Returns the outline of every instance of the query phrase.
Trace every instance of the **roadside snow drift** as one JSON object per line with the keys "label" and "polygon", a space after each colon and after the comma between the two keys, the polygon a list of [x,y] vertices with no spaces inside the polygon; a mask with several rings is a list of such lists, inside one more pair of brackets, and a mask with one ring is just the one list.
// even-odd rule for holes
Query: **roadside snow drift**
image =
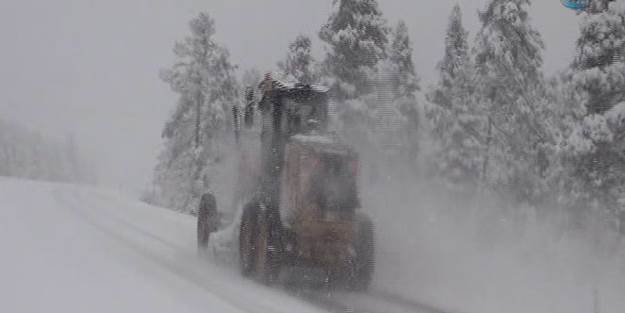
{"label": "roadside snow drift", "polygon": [[195,252],[195,220],[191,217],[129,200],[117,194],[89,188],[0,178],[0,288],[0,312],[188,312],[259,312],[264,313],[289,312],[318,312],[314,308],[272,289],[263,287],[239,277],[234,270],[219,268],[207,260],[199,259]]}

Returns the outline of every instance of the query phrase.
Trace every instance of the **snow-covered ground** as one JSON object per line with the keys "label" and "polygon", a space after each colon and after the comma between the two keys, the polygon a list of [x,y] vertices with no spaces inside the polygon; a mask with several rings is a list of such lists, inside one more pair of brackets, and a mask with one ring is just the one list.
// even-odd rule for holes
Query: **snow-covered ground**
{"label": "snow-covered ground", "polygon": [[34,182],[0,177],[0,312],[152,312],[259,312],[263,313],[320,312],[315,308],[275,289],[264,287],[240,277],[232,267],[215,266],[212,262],[197,257],[195,249],[195,218],[140,203],[118,194],[86,187]]}

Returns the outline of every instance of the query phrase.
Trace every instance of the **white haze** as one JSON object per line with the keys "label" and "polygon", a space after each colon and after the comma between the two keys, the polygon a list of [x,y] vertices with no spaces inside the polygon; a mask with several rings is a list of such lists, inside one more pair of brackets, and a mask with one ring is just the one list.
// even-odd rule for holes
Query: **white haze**
{"label": "white haze", "polygon": [[[158,70],[173,63],[172,45],[187,34],[187,22],[202,9],[216,19],[218,40],[230,50],[233,61],[243,69],[255,67],[263,71],[273,69],[275,63],[283,58],[288,44],[299,32],[313,36],[317,56],[323,55],[315,33],[327,19],[331,1],[254,0],[210,1],[139,0],[135,1],[94,1],[60,0],[56,1],[11,0],[0,2],[0,69],[0,117],[17,121],[29,128],[62,138],[73,133],[81,148],[95,163],[102,184],[136,194],[148,183],[161,144],[160,131],[177,98],[158,78]],[[389,179],[370,184],[365,176],[362,191],[365,209],[373,215],[378,235],[378,268],[373,287],[400,293],[456,312],[479,313],[551,313],[624,312],[625,274],[619,262],[624,256],[616,252],[621,244],[598,228],[581,234],[565,233],[555,218],[539,219],[531,209],[514,222],[500,206],[474,197],[451,200],[426,182]],[[69,228],[45,240],[52,245],[55,238],[66,239],[81,249],[79,275],[113,264],[99,279],[107,273],[137,276],[128,278],[136,288],[148,288],[140,297],[184,299],[205,305],[204,293],[144,260],[97,233],[89,233],[87,238],[77,238],[71,231],[88,229],[60,204],[54,208],[69,216],[60,216],[48,212],[43,216]],[[157,233],[165,232],[189,251],[194,247],[194,220],[168,212],[145,213],[152,209],[123,201],[109,195],[96,196],[90,191],[1,181],[10,192],[0,193],[1,206],[13,205],[10,219],[1,219],[1,230],[24,234],[19,226],[42,216],[31,216],[30,208],[65,201],[88,201],[89,205],[109,213],[113,210],[120,218],[131,212],[130,223],[151,218]],[[391,24],[400,18],[406,21],[414,44],[414,60],[424,88],[436,79],[435,65],[442,56],[444,32],[453,0],[420,1],[388,0],[379,3]],[[548,74],[565,67],[572,58],[574,41],[578,33],[577,16],[561,7],[558,0],[534,0],[533,20],[546,41],[545,69]],[[475,35],[477,27],[476,10],[482,7],[485,1],[460,1],[469,30]],[[41,266],[35,244],[40,242],[30,234],[20,254],[35,266]],[[57,282],[64,278],[54,272],[38,269],[46,280],[46,287],[59,293],[83,292],[75,287],[55,290]],[[113,253],[86,254],[93,240],[103,240]],[[79,309],[103,301],[97,294],[80,293]],[[117,292],[112,295],[128,302],[112,309],[137,308],[137,299]],[[16,286],[4,285],[7,293],[17,286],[27,295],[30,287],[40,282],[37,277]],[[216,192],[221,203],[228,204],[233,197],[226,192],[231,187],[224,184]],[[70,263],[75,261],[50,245],[45,251]],[[22,263],[22,258],[3,258],[4,271]],[[206,275],[192,259],[173,259],[190,265],[197,275]],[[70,281],[88,286],[94,281],[76,275]],[[165,301],[163,308],[180,309],[179,303]],[[22,203],[31,196],[30,189],[40,192],[38,197]],[[172,257],[167,251],[158,250],[165,258]],[[16,245],[8,239],[5,246]]]}
{"label": "white haze", "polygon": [[620,240],[602,227],[593,227],[581,232],[565,231],[561,217],[517,207],[509,211],[490,201],[476,196],[452,196],[443,193],[431,182],[389,179],[364,188],[365,210],[371,213],[376,224],[377,244],[377,271],[374,285],[376,289],[400,294],[409,299],[417,299],[447,312],[472,313],[613,313],[624,312],[625,302],[622,293],[625,288],[625,270],[621,264],[625,254]]}

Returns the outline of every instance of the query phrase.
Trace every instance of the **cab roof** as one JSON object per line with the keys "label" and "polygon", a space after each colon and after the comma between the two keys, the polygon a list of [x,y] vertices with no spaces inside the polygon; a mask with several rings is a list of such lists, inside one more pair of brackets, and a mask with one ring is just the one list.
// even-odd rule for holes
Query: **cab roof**
{"label": "cab roof", "polygon": [[312,93],[319,94],[327,94],[329,90],[328,88],[323,86],[317,85],[311,85],[299,83],[292,83],[279,80],[274,78],[269,74],[267,74],[264,80],[259,83],[258,87],[263,93],[269,91],[277,91],[281,93],[292,94]]}

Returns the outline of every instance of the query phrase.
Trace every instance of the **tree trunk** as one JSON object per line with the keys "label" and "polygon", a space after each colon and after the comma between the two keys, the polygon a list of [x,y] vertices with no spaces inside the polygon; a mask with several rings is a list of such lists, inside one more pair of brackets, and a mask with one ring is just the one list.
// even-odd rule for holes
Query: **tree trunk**
{"label": "tree trunk", "polygon": [[483,163],[481,176],[483,185],[484,184],[486,184],[487,180],[487,170],[489,163],[489,159],[490,147],[492,139],[492,120],[490,116],[488,118],[488,131],[486,141],[486,149]]}
{"label": "tree trunk", "polygon": [[195,131],[195,148],[199,148],[200,144],[200,137],[201,129],[200,131],[201,123],[201,114],[202,96],[201,91],[198,91],[196,97],[196,110]]}

